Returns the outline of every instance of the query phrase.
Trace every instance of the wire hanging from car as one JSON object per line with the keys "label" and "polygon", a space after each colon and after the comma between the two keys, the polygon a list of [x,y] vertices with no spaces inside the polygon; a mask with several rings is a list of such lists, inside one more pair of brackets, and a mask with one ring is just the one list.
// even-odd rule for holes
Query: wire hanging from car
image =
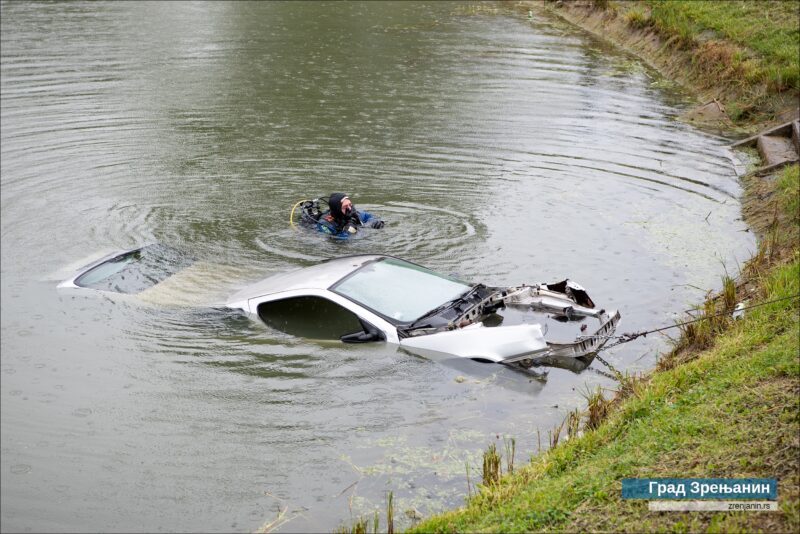
{"label": "wire hanging from car", "polygon": [[[598,338],[611,339],[617,339],[615,343],[606,344],[595,353],[594,357],[612,371],[618,380],[622,380],[623,376],[621,372],[617,369],[609,362],[600,356],[599,352],[609,349],[615,346],[630,342],[640,337],[645,337],[649,334],[683,326],[725,315],[733,313],[729,311],[724,311],[708,316],[706,316],[668,326],[650,330],[631,333],[626,333],[619,336],[580,336],[584,339]],[[737,308],[734,312],[740,312],[770,304],[787,300],[800,298],[800,294],[779,298],[745,307]]]}
{"label": "wire hanging from car", "polygon": [[[649,334],[683,326],[725,315],[729,315],[733,312],[728,311],[724,311],[709,316],[705,316],[690,320],[659,328],[631,333],[627,333],[617,336],[579,336],[580,339],[602,338],[607,339],[615,339],[618,341],[603,346],[598,352],[632,341],[640,337],[645,337]],[[743,311],[782,301],[800,298],[800,294],[784,297],[760,303],[745,307],[738,308],[734,311]]]}

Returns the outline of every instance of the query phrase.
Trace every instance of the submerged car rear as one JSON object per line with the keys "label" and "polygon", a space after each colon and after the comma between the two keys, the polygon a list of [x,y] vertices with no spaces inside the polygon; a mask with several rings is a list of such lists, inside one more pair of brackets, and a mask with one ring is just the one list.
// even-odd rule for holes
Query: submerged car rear
{"label": "submerged car rear", "polygon": [[126,294],[138,294],[162,282],[168,278],[192,265],[196,261],[192,257],[181,252],[177,249],[160,243],[154,243],[139,248],[112,253],[80,269],[75,275],[59,284],[58,288],[80,288]]}

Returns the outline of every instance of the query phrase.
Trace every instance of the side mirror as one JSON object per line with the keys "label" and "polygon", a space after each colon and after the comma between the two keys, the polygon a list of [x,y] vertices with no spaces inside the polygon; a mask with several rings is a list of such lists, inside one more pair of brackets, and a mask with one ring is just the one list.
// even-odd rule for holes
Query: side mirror
{"label": "side mirror", "polygon": [[359,318],[359,321],[362,327],[363,331],[342,335],[339,339],[344,343],[363,343],[379,341],[385,341],[385,334],[369,323]]}

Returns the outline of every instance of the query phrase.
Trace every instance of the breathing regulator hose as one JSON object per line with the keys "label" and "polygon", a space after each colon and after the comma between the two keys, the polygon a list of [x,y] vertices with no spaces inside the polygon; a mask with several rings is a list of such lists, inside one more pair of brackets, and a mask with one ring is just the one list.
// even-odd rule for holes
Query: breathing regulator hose
{"label": "breathing regulator hose", "polygon": [[307,199],[303,199],[294,204],[290,213],[290,215],[289,222],[291,227],[296,227],[295,223],[294,222],[294,213],[297,207],[298,206],[303,203],[308,201]]}

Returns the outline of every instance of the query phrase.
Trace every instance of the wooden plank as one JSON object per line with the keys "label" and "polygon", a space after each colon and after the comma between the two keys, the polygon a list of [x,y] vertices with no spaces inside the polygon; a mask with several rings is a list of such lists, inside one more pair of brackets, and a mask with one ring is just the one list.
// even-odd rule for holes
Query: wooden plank
{"label": "wooden plank", "polygon": [[757,141],[760,136],[760,134],[750,137],[732,144],[731,147],[736,148],[746,146],[754,146],[757,142]]}
{"label": "wooden plank", "polygon": [[772,172],[786,165],[793,163],[792,161],[783,161],[779,163],[758,168],[746,174],[745,177],[758,176]]}
{"label": "wooden plank", "polygon": [[731,147],[748,146],[756,145],[759,137],[763,135],[779,135],[788,137],[792,135],[792,122],[788,122],[764,131],[758,134],[732,144]]}
{"label": "wooden plank", "polygon": [[792,140],[787,137],[772,135],[761,135],[758,140],[757,147],[762,159],[766,166],[774,165],[783,162],[798,161],[798,153],[795,149]]}

